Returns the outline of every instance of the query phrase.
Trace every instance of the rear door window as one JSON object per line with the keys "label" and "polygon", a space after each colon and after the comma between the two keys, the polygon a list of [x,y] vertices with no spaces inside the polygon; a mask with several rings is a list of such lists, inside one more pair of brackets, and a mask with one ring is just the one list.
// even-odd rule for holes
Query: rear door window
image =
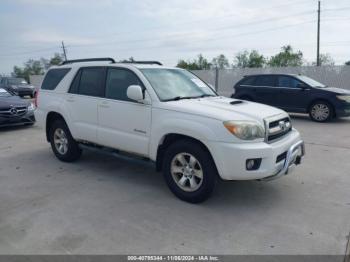
{"label": "rear door window", "polygon": [[243,79],[240,83],[240,85],[249,85],[249,86],[254,84],[255,78],[256,77],[245,77],[245,79]]}
{"label": "rear door window", "polygon": [[48,90],[54,90],[61,81],[70,70],[70,68],[63,68],[59,69],[52,69],[48,71],[42,84],[41,89]]}
{"label": "rear door window", "polygon": [[258,76],[254,84],[255,86],[268,87],[275,87],[276,85],[276,78],[275,76],[267,75],[265,76]]}
{"label": "rear door window", "polygon": [[72,83],[70,90],[71,93],[75,93],[83,95],[99,97],[103,97],[104,95],[104,91],[105,79],[106,69],[103,67],[91,67],[87,68],[81,68]]}

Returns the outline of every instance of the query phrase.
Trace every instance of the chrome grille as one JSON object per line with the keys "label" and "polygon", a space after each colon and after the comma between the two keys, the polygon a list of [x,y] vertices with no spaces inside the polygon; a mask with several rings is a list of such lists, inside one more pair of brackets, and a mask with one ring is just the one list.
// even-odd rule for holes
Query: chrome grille
{"label": "chrome grille", "polygon": [[265,119],[266,138],[266,142],[270,143],[282,138],[286,135],[291,131],[292,131],[292,124],[290,118],[288,117],[283,116],[279,115],[280,116],[277,116]]}
{"label": "chrome grille", "polygon": [[25,107],[11,107],[3,109],[0,110],[0,117],[6,118],[19,117],[20,117],[26,114],[27,110],[27,107],[23,106]]}

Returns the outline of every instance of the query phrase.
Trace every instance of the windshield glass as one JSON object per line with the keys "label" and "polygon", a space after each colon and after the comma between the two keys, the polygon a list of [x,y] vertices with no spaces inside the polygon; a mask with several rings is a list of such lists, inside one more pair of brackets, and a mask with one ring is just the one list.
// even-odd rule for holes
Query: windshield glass
{"label": "windshield glass", "polygon": [[8,81],[10,85],[22,85],[20,84],[24,85],[27,84],[26,80],[21,78],[10,78]]}
{"label": "windshield glass", "polygon": [[10,96],[12,95],[5,90],[6,89],[0,88],[0,89],[0,97],[5,97]]}
{"label": "windshield glass", "polygon": [[299,79],[312,87],[320,87],[322,88],[327,86],[323,84],[318,82],[317,81],[306,76],[298,76]]}
{"label": "windshield glass", "polygon": [[175,100],[185,98],[193,98],[209,96],[217,96],[216,94],[208,85],[193,74],[185,70],[179,69],[153,69],[140,69],[152,86],[157,94],[160,100],[163,101]]}

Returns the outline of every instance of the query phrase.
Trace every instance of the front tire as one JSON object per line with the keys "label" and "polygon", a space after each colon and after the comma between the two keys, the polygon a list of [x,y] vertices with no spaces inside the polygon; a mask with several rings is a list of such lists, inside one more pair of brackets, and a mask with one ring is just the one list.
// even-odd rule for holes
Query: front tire
{"label": "front tire", "polygon": [[323,101],[315,101],[310,107],[309,111],[309,115],[312,120],[316,122],[326,122],[331,120],[333,116],[334,111],[332,106],[327,102]]}
{"label": "front tire", "polygon": [[74,139],[71,134],[66,124],[63,120],[57,120],[50,126],[49,136],[52,149],[56,157],[62,161],[67,162],[72,162],[80,158],[82,151],[79,147],[78,143]]}
{"label": "front tire", "polygon": [[209,152],[200,144],[188,139],[184,139],[174,143],[167,148],[165,152],[163,166],[163,175],[170,190],[181,200],[192,203],[199,203],[204,201],[210,197],[217,181],[217,170],[214,162]]}

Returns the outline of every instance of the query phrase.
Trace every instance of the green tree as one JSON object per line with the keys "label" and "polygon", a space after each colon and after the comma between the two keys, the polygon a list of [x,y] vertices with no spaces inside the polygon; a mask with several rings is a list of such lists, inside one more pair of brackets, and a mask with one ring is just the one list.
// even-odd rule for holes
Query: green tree
{"label": "green tree", "polygon": [[[320,54],[320,65],[323,66],[321,65],[325,66],[329,65],[331,66],[335,65],[335,61],[334,60],[329,53],[325,53],[327,54]],[[313,62],[312,65],[315,66],[317,65],[317,62]]]}
{"label": "green tree", "polygon": [[281,52],[280,52],[274,56],[271,57],[268,63],[268,65],[272,66],[273,67],[278,67],[297,66],[302,66],[303,64],[303,53],[300,51],[294,52],[293,48],[289,45],[281,47]]}
{"label": "green tree", "polygon": [[213,58],[211,63],[213,68],[224,69],[228,67],[229,67],[229,63],[228,59],[224,56],[226,55],[221,54],[218,56]]}
{"label": "green tree", "polygon": [[205,70],[210,69],[211,65],[206,58],[204,58],[202,54],[197,55],[197,59],[191,60],[186,61],[182,59],[178,61],[177,67],[182,68],[189,70]]}
{"label": "green tree", "polygon": [[29,80],[29,76],[32,75],[40,75],[44,74],[44,67],[41,60],[38,60],[30,59],[25,63],[23,68],[17,67],[19,66],[14,66],[13,72],[12,75],[16,77],[25,78],[28,82]]}
{"label": "green tree", "polygon": [[264,66],[266,62],[266,60],[264,56],[260,54],[259,53],[257,50],[253,50],[249,52],[248,51],[244,51],[239,53],[235,56],[234,66],[236,67],[245,68],[247,67],[252,68],[260,68]]}

